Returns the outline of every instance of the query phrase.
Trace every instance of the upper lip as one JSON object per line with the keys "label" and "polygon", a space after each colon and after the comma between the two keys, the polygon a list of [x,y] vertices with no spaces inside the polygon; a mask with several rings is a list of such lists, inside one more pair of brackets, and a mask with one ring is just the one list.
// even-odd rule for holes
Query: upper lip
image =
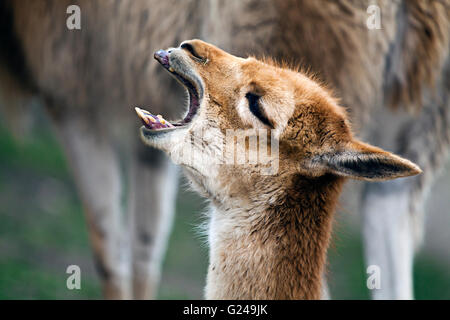
{"label": "upper lip", "polygon": [[167,51],[163,50],[159,50],[154,53],[154,58],[163,66],[167,69],[169,69],[169,54]]}
{"label": "upper lip", "polygon": [[189,96],[189,109],[184,119],[177,123],[172,124],[176,126],[184,125],[190,122],[197,112],[200,105],[200,101],[201,97],[199,97],[199,91],[197,87],[193,81],[185,76],[176,71],[170,64],[170,53],[164,50],[159,50],[154,53],[154,58],[180,82],[181,82],[188,92]]}

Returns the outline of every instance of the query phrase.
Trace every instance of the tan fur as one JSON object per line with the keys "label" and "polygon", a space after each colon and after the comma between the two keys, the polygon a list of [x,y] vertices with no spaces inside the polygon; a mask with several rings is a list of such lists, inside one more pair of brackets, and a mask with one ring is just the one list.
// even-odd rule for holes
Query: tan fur
{"label": "tan fur", "polygon": [[[211,250],[205,297],[215,299],[319,299],[321,292],[321,277],[325,263],[334,209],[345,177],[370,180],[383,180],[418,174],[420,169],[408,161],[354,139],[344,110],[325,89],[302,73],[262,62],[252,58],[238,58],[200,40],[184,41],[192,46],[201,61],[182,48],[171,49],[169,59],[172,72],[181,75],[200,86],[197,90],[204,93],[198,114],[188,126],[166,131],[150,131],[143,126],[141,135],[146,143],[163,150],[184,167],[187,175],[199,192],[207,196],[212,203],[209,239]],[[196,133],[211,130],[224,133],[229,129],[240,130],[260,128],[270,128],[251,113],[245,97],[248,92],[260,95],[259,106],[265,113],[274,132],[272,139],[279,141],[279,170],[273,175],[262,175],[259,164],[225,164],[215,161],[221,154],[213,156],[211,150],[219,148],[219,133],[214,140],[193,143],[194,153],[206,153],[207,162],[190,162],[180,156]],[[244,142],[246,153],[251,151],[248,143]]]}
{"label": "tan fur", "polygon": [[[57,126],[64,130],[67,123],[75,122],[84,124],[69,134],[73,137],[89,128],[88,138],[95,144],[98,138],[116,146],[118,141],[125,140],[131,160],[123,166],[130,168],[130,163],[138,162],[140,173],[150,165],[150,170],[162,172],[152,159],[161,159],[152,152],[145,153],[134,147],[135,133],[135,119],[130,118],[131,105],[152,105],[154,112],[175,115],[177,98],[171,85],[151,61],[151,52],[160,47],[171,45],[184,38],[202,37],[236,54],[269,55],[277,59],[290,61],[314,72],[334,90],[348,109],[356,132],[386,149],[398,152],[420,164],[427,174],[411,180],[411,216],[417,216],[427,190],[449,144],[448,84],[444,83],[443,100],[436,84],[448,78],[441,70],[449,51],[449,0],[414,0],[402,1],[378,0],[382,15],[382,30],[366,29],[367,7],[372,1],[348,0],[293,0],[125,1],[8,0],[0,5],[10,7],[13,19],[11,27],[1,18],[2,29],[16,35],[19,46],[13,50],[3,42],[0,48],[2,91],[8,93],[8,108],[20,115],[23,109],[15,107],[16,94],[21,92],[16,87],[31,82],[36,91],[45,101]],[[148,199],[154,202],[167,192],[134,178],[129,179],[139,194],[132,202],[143,210],[132,229],[134,241],[140,246],[133,256],[143,275],[161,260],[153,257],[154,245],[163,242],[158,234],[160,217],[164,214],[158,210],[149,210]],[[73,32],[65,29],[65,10],[69,4],[79,4],[82,10],[82,32]],[[18,63],[26,72],[10,68],[5,75],[3,67],[12,67],[11,58],[22,57]],[[100,257],[100,270],[107,270],[108,277],[114,278],[114,269]],[[382,127],[373,120],[378,114],[390,119],[396,117],[390,124],[382,119]],[[92,176],[91,166],[83,167],[79,175]],[[93,213],[110,220],[111,213],[102,210]],[[146,288],[151,294],[136,293],[134,297],[151,297],[155,290]],[[114,242],[118,235],[108,236],[99,240]],[[87,150],[79,150],[82,156],[95,159]],[[110,297],[125,296],[120,292],[105,293]],[[395,112],[385,107],[385,101],[393,104]],[[148,282],[139,276],[135,280],[136,284]],[[261,125],[250,118],[248,125]],[[154,284],[157,277],[145,275]],[[69,152],[73,142],[65,141]],[[97,205],[84,201],[87,208]],[[437,97],[428,94],[437,90]],[[413,117],[406,110],[415,110]],[[102,256],[103,252],[95,252],[95,256]],[[2,54],[5,50],[9,53],[5,58]],[[144,239],[157,239],[153,243]]]}
{"label": "tan fur", "polygon": [[[413,297],[412,285],[404,282],[405,278],[412,282],[412,256],[403,259],[398,251],[408,245],[406,240],[398,240],[398,250],[392,247],[389,239],[381,234],[399,234],[404,225],[390,220],[361,208],[371,208],[375,212],[387,207],[391,209],[387,216],[397,217],[402,216],[413,227],[407,232],[417,250],[423,240],[424,216],[424,203],[434,179],[447,158],[450,142],[450,88],[449,84],[450,56],[450,0],[405,0],[401,1],[383,0],[372,1],[350,0],[251,0],[229,1],[212,0],[206,39],[238,55],[268,55],[312,71],[332,88],[347,109],[355,132],[361,138],[412,160],[423,168],[424,174],[404,181],[401,188],[395,183],[385,183],[378,185],[353,185],[344,196],[345,211],[359,212],[362,216],[365,244],[366,265],[382,265],[387,283],[381,290],[371,290],[372,297],[384,299],[408,299]],[[400,188],[407,195],[408,209],[404,212],[399,212],[388,202],[387,195]],[[367,9],[370,4],[378,4],[381,14],[381,30],[369,30],[366,25],[368,16]],[[375,224],[381,231],[377,235],[372,231]],[[375,203],[368,203],[368,198],[377,199]]]}
{"label": "tan fur", "polygon": [[334,89],[343,100],[344,105],[351,108],[351,117],[358,132],[364,131],[370,117],[370,111],[385,103],[395,108],[401,107],[418,112],[428,98],[423,97],[439,81],[445,61],[448,57],[450,25],[450,0],[375,1],[381,12],[381,30],[371,30],[367,28],[366,23],[368,17],[367,8],[374,1],[346,0],[331,1],[321,0],[243,0],[230,3],[212,0],[211,14],[206,35],[206,39],[237,54],[244,55],[250,54],[269,55],[310,69]]}

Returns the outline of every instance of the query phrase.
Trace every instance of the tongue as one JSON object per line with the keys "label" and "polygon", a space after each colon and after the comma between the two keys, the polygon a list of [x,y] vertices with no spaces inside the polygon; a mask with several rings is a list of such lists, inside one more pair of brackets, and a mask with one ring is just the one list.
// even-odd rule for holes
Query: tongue
{"label": "tongue", "polygon": [[149,129],[153,130],[166,128],[170,128],[174,127],[171,123],[167,121],[160,115],[155,116],[153,115],[149,112],[140,108],[136,107],[135,110],[145,126]]}

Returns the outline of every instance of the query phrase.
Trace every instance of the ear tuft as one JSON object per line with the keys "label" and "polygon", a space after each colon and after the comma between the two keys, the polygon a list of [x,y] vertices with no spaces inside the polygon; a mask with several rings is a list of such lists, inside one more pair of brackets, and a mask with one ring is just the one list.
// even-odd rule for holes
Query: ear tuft
{"label": "ear tuft", "polygon": [[370,145],[356,141],[352,141],[345,149],[331,153],[322,154],[318,159],[322,165],[325,165],[329,171],[335,174],[356,179],[375,181],[386,180],[416,175],[421,173],[422,171],[418,166],[410,161]]}

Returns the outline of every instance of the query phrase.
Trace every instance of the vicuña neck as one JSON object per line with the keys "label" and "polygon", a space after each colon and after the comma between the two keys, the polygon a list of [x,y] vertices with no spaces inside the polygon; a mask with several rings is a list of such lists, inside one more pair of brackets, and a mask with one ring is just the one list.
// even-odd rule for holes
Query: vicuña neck
{"label": "vicu\u00f1a neck", "polygon": [[206,289],[206,298],[211,299],[321,299],[321,278],[326,260],[326,252],[329,244],[334,210],[344,179],[329,175],[318,178],[313,179],[297,176],[293,177],[289,187],[280,188],[276,191],[275,202],[265,204],[265,208],[257,207],[246,209],[213,207],[209,231],[210,259]]}

